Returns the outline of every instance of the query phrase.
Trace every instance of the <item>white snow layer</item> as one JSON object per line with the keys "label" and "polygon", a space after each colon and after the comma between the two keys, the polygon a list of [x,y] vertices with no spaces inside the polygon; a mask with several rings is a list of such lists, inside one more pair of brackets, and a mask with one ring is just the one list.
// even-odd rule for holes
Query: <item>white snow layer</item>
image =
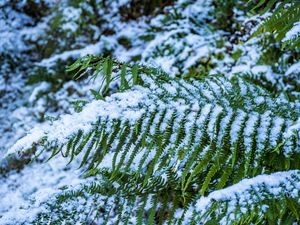
{"label": "white snow layer", "polygon": [[36,163],[26,167],[18,173],[19,172],[12,172],[6,177],[0,177],[0,225],[12,225],[19,224],[26,221],[29,222],[35,219],[36,215],[44,209],[42,203],[48,200],[54,193],[59,192],[59,189],[67,185],[74,186],[79,184],[81,180],[80,178],[80,170],[76,170],[75,166],[72,168],[66,169],[66,164],[68,159],[62,158],[56,158],[45,164]]}
{"label": "white snow layer", "polygon": [[22,151],[31,148],[32,143],[38,143],[43,137],[47,137],[47,141],[52,142],[50,141],[58,140],[60,144],[65,142],[66,138],[80,130],[87,133],[92,127],[94,122],[100,117],[105,118],[105,117],[114,118],[119,118],[122,116],[133,122],[137,120],[142,114],[143,110],[134,110],[134,107],[137,107],[139,103],[145,101],[147,98],[147,91],[134,90],[123,93],[116,93],[109,97],[107,97],[105,101],[93,101],[85,106],[82,112],[71,115],[64,115],[58,120],[53,122],[53,124],[48,123],[40,124],[30,131],[26,136],[15,143],[8,151],[6,155],[17,153],[22,154]]}
{"label": "white snow layer", "polygon": [[294,38],[300,34],[300,21],[299,21],[295,23],[294,23],[293,27],[286,33],[284,39],[281,41],[288,41]]}
{"label": "white snow layer", "polygon": [[[257,187],[265,187],[268,189],[268,193],[277,196],[279,196],[288,192],[290,196],[294,197],[298,197],[298,193],[300,189],[300,182],[295,182],[291,187],[289,179],[293,176],[300,177],[300,170],[293,170],[289,171],[283,172],[278,172],[268,175],[267,174],[259,175],[253,178],[248,179],[244,179],[236,184],[226,188],[219,190],[214,191],[206,197],[202,197],[196,201],[196,205],[190,207],[190,210],[195,210],[200,215],[206,212],[211,205],[214,201],[223,202],[229,202],[227,216],[234,212],[236,204],[239,203],[241,207],[241,212],[246,214],[247,210],[247,204],[253,203],[252,195],[247,193],[255,188],[258,193],[262,195]],[[220,224],[228,224],[228,221],[224,218],[225,219],[220,221]]]}

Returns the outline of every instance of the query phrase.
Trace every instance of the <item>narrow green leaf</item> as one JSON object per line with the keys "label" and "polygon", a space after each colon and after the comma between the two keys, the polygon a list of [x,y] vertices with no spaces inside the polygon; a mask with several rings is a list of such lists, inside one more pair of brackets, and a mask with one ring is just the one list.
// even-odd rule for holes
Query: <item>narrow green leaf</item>
{"label": "narrow green leaf", "polygon": [[110,57],[106,58],[104,63],[103,64],[103,73],[105,77],[106,82],[105,91],[106,92],[108,91],[111,80],[111,76],[113,63]]}
{"label": "narrow green leaf", "polygon": [[91,93],[92,93],[96,100],[104,100],[104,98],[101,94],[101,93],[93,89],[90,89]]}
{"label": "narrow green leaf", "polygon": [[135,65],[133,66],[131,71],[133,80],[133,84],[138,84],[138,74],[139,66],[137,65]]}
{"label": "narrow green leaf", "polygon": [[125,90],[129,88],[129,85],[126,79],[127,65],[125,64],[123,64],[121,70],[121,76],[120,74],[121,78],[121,89]]}

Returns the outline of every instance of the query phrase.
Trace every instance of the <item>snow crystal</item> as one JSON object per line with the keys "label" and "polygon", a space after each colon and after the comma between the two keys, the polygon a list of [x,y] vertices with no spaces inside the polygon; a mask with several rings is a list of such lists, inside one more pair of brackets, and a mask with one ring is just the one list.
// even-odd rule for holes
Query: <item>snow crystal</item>
{"label": "snow crystal", "polygon": [[[267,139],[268,129],[270,125],[271,121],[271,113],[272,112],[268,111],[261,115],[260,125],[257,129],[257,148],[258,150],[262,150],[264,147],[264,143]],[[258,157],[258,154],[257,155]]]}
{"label": "snow crystal", "polygon": [[168,92],[168,93],[172,95],[173,96],[175,96],[178,92],[175,87],[169,84],[165,83],[162,85]]}
{"label": "snow crystal", "polygon": [[231,144],[233,144],[238,140],[240,129],[241,131],[241,126],[244,121],[246,117],[246,113],[243,113],[245,112],[239,110],[238,113],[238,114],[234,120],[231,127],[230,134],[231,140]]}
{"label": "snow crystal", "polygon": [[300,118],[293,124],[295,125],[290,126],[286,132],[285,131],[284,136],[285,138],[289,138],[295,134],[295,131],[300,130]]}
{"label": "snow crystal", "polygon": [[224,109],[222,107],[218,106],[217,106],[215,107],[214,107],[213,111],[212,111],[208,125],[208,130],[207,128],[208,134],[209,134],[211,138],[213,138],[215,134],[216,121],[217,119]]}
{"label": "snow crystal", "polygon": [[258,105],[262,104],[263,102],[264,104],[265,98],[263,96],[259,96],[254,98],[254,102]]}

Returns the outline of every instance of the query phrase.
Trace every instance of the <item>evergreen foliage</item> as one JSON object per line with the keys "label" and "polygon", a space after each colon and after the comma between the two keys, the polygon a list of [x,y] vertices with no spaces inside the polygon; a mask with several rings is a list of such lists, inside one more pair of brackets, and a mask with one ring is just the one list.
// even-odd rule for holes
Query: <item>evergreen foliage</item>
{"label": "evergreen foliage", "polygon": [[259,9],[260,13],[265,13],[272,10],[272,14],[266,20],[262,22],[258,28],[254,33],[253,36],[256,36],[265,33],[269,33],[273,34],[277,41],[283,41],[283,48],[299,48],[300,44],[300,38],[299,31],[289,37],[285,36],[296,26],[294,25],[298,26],[300,17],[300,1],[288,1],[290,0],[283,1],[261,0],[253,9],[254,11]]}
{"label": "evergreen foliage", "polygon": [[[9,220],[3,214],[0,202],[0,222],[11,224],[169,224],[292,224],[300,224],[300,81],[299,44],[300,2],[285,0],[234,1],[198,0],[177,1],[165,0],[75,0],[63,0],[56,3],[44,0],[6,1],[0,4],[0,18],[16,31],[4,42],[0,32],[0,58],[3,62],[0,68],[0,72],[7,75],[0,79],[0,117],[18,113],[2,112],[1,108],[18,107],[21,103],[11,106],[21,94],[11,97],[10,92],[22,91],[13,89],[16,72],[23,82],[18,88],[28,95],[28,101],[23,103],[21,113],[24,123],[31,123],[28,129],[37,124],[27,135],[10,132],[11,141],[17,140],[2,158],[0,150],[0,186],[12,176],[18,183],[19,177],[12,170],[22,171],[32,165],[38,166],[49,165],[59,159],[65,160],[63,170],[82,178],[76,185],[55,186],[56,191],[44,189],[41,198],[29,199],[30,205],[18,207],[22,213],[33,212],[28,216]],[[9,12],[15,12],[17,19],[9,19]],[[14,49],[14,38],[19,44],[22,48]],[[22,114],[28,107],[32,115]],[[0,123],[0,132],[8,129]],[[246,8],[252,8],[250,15]],[[55,175],[61,172],[53,169]],[[40,27],[34,32],[33,26]],[[1,86],[5,79],[5,89]],[[56,179],[64,179],[63,174]]]}
{"label": "evergreen foliage", "polygon": [[[299,196],[297,190],[299,183],[299,171],[284,174],[291,185],[278,182],[274,187],[268,185],[267,181],[252,185],[240,180],[247,178],[257,179],[262,172],[276,177],[276,171],[295,170],[299,169],[299,129],[294,127],[300,114],[298,104],[285,102],[273,98],[264,90],[238,77],[232,82],[221,76],[214,76],[200,80],[173,78],[159,70],[142,66],[128,65],[106,58],[86,56],[69,67],[67,71],[75,71],[75,78],[91,73],[93,77],[102,75],[103,85],[99,93],[100,99],[86,105],[79,114],[74,114],[66,121],[62,118],[43,130],[42,134],[34,138],[34,148],[42,142],[42,149],[52,149],[52,157],[60,153],[70,159],[70,163],[77,157],[81,159],[80,167],[85,168],[87,176],[99,176],[104,184],[97,182],[74,191],[65,192],[57,196],[56,203],[48,207],[58,213],[56,220],[77,219],[76,206],[73,212],[60,211],[57,207],[76,198],[87,198],[86,195],[101,196],[98,200],[108,202],[85,208],[80,207],[80,213],[96,212],[94,221],[106,218],[109,225],[119,222],[130,223],[134,216],[137,223],[156,224],[164,223],[171,224],[211,222],[230,223],[286,220],[294,222],[298,221]],[[239,185],[240,181],[248,185],[244,193],[236,193],[236,197],[215,199],[204,209],[197,208],[198,201],[204,201],[208,193],[212,194],[233,184]],[[118,79],[120,85],[117,92],[103,99],[111,87],[111,81]],[[18,152],[27,150],[30,138],[25,139],[15,146]],[[277,211],[276,199],[288,205],[284,211]],[[83,117],[90,113],[89,121],[75,124],[76,118]],[[40,221],[54,221],[46,215],[40,215]],[[239,198],[246,198],[248,203],[235,201]],[[295,190],[291,196],[283,197],[291,190]],[[234,206],[236,210],[232,211],[231,201],[236,202]],[[116,220],[109,218],[112,210]],[[266,209],[259,211],[263,204]],[[76,127],[69,128],[71,124]]]}

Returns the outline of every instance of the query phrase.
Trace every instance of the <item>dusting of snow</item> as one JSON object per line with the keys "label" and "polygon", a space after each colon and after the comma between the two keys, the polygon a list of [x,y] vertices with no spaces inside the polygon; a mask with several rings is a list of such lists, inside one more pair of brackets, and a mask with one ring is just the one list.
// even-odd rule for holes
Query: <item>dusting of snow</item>
{"label": "dusting of snow", "polygon": [[293,74],[300,74],[300,62],[298,62],[289,67],[287,71],[285,73],[286,76]]}
{"label": "dusting of snow", "polygon": [[[298,182],[294,185],[294,189],[290,186],[288,179],[293,176],[300,177],[300,173],[297,169],[285,172],[279,172],[268,175],[266,174],[257,176],[249,179],[245,179],[229,187],[219,190],[214,191],[206,197],[202,197],[196,201],[195,209],[198,215],[204,214],[207,209],[214,201],[223,202],[227,202],[229,203],[227,211],[228,216],[236,210],[236,204],[238,203],[241,207],[245,207],[244,212],[247,212],[247,204],[251,204],[255,197],[248,192],[255,188],[262,187],[262,186],[267,188],[269,193],[275,195],[279,196],[287,191],[291,190],[295,191],[299,186],[300,188],[300,183]],[[227,224],[226,215],[223,220],[219,224]],[[297,198],[298,196],[298,191],[290,194]],[[189,210],[193,210],[192,206]],[[255,189],[258,191],[260,189]],[[263,196],[260,197],[263,198]]]}
{"label": "dusting of snow", "polygon": [[143,114],[143,110],[135,110],[134,107],[137,107],[140,102],[147,98],[147,92],[135,91],[131,91],[126,93],[117,93],[110,97],[106,97],[106,101],[94,101],[90,103],[86,106],[82,112],[71,115],[66,115],[62,116],[60,120],[54,121],[52,125],[48,123],[43,124],[39,125],[30,131],[31,132],[21,139],[13,146],[9,150],[6,154],[7,155],[15,153],[19,153],[21,154],[23,150],[29,149],[33,143],[38,143],[43,137],[47,137],[47,141],[57,140],[62,143],[64,143],[68,140],[66,138],[75,133],[79,130],[82,130],[84,133],[89,131],[92,127],[93,122],[97,120],[98,117],[118,118],[123,116],[133,123]]}
{"label": "dusting of snow", "polygon": [[300,34],[300,21],[296,21],[298,22],[295,22],[290,30],[286,33],[284,38],[282,40],[283,42],[291,40]]}
{"label": "dusting of snow", "polygon": [[[69,100],[89,99],[89,89],[97,89],[99,80],[92,84],[71,81],[65,82],[55,94],[50,92],[52,87],[49,82],[42,82],[34,87],[25,85],[25,79],[31,71],[24,73],[21,67],[25,64],[32,66],[55,67],[59,62],[83,56],[111,52],[112,56],[122,61],[131,62],[135,58],[141,58],[142,63],[161,68],[173,77],[184,74],[194,67],[205,68],[205,75],[222,74],[229,78],[249,73],[255,76],[261,76],[273,85],[280,86],[279,90],[289,90],[289,85],[282,82],[282,77],[300,74],[300,65],[297,61],[281,74],[275,73],[270,65],[261,64],[262,48],[258,45],[259,39],[255,38],[247,41],[242,45],[226,40],[226,32],[217,30],[212,32],[206,22],[215,19],[211,14],[213,9],[211,0],[186,1],[180,0],[176,2],[163,13],[150,18],[144,17],[130,21],[122,21],[120,10],[121,6],[130,6],[130,0],[107,1],[109,13],[100,7],[97,15],[103,21],[103,27],[93,24],[89,27],[91,35],[88,39],[83,35],[76,35],[74,42],[68,43],[71,34],[82,32],[80,24],[85,10],[94,15],[93,9],[85,2],[78,8],[71,6],[66,7],[65,1],[42,1],[51,7],[58,6],[62,13],[62,31],[66,33],[66,39],[59,40],[61,46],[54,50],[46,58],[34,53],[37,47],[29,43],[36,43],[38,48],[47,46],[47,38],[51,33],[51,23],[54,15],[48,15],[37,21],[19,10],[4,7],[9,1],[5,0],[0,3],[0,55],[9,55],[15,59],[22,58],[20,69],[10,73],[8,64],[2,62],[0,68],[0,117],[1,121],[0,156],[9,148],[5,156],[12,154],[20,154],[46,136],[49,142],[57,140],[64,144],[70,135],[75,133],[80,129],[87,133],[91,128],[98,117],[117,118],[127,119],[133,125],[145,112],[139,104],[149,106],[148,110],[152,112],[158,108],[161,112],[166,109],[166,114],[159,128],[163,133],[172,114],[176,112],[174,130],[179,129],[179,121],[185,119],[184,128],[186,135],[176,150],[188,145],[192,136],[190,130],[195,123],[197,127],[194,144],[187,156],[195,149],[195,145],[199,143],[205,121],[209,118],[207,131],[211,139],[215,136],[216,121],[222,113],[220,130],[218,134],[218,143],[220,144],[226,128],[233,119],[230,129],[231,145],[235,144],[241,134],[245,137],[244,143],[249,153],[254,140],[257,146],[255,160],[259,159],[266,146],[273,147],[278,145],[279,136],[284,138],[284,152],[285,156],[300,149],[292,148],[295,135],[300,140],[300,120],[288,121],[273,114],[281,103],[287,102],[286,97],[277,98],[277,105],[267,97],[256,94],[250,98],[249,93],[253,90],[242,82],[240,84],[241,95],[250,101],[244,102],[246,112],[238,110],[236,116],[230,109],[230,102],[225,100],[220,105],[216,100],[233,87],[222,82],[222,86],[210,81],[207,86],[195,81],[193,86],[185,81],[164,83],[159,87],[150,80],[144,79],[150,85],[151,93],[139,86],[135,90],[111,95],[104,101],[94,101],[86,105],[81,113],[74,113],[70,106]],[[81,171],[73,168],[65,169],[66,159],[56,158],[46,164],[34,163],[26,166],[18,173],[13,171],[0,179],[0,224],[16,224],[22,221],[31,222],[36,215],[45,208],[41,205],[65,185],[78,185]],[[279,185],[285,185],[292,196],[297,196],[300,184],[291,191],[287,177],[293,175],[300,176],[297,171],[275,173],[270,175],[261,175],[251,179],[245,179],[230,187],[210,193],[207,197],[201,197],[197,202],[196,211],[203,213],[213,200],[234,202],[229,206],[228,219],[234,219],[235,202],[251,202],[249,191],[251,187],[266,185],[275,196],[285,191]],[[183,174],[181,165],[185,165],[187,157],[179,160],[178,150],[170,162],[179,177]],[[136,154],[130,169],[135,171],[149,149],[143,148]],[[243,23],[268,17],[267,13],[260,17],[246,18],[243,12],[234,8],[234,12]],[[296,22],[283,41],[287,41],[300,34],[300,22]],[[111,168],[114,154],[110,151],[105,156],[99,168]],[[260,106],[269,105],[273,110],[260,114],[250,111],[255,104]],[[67,112],[72,114],[62,116],[53,122],[40,123],[40,118],[47,114],[56,117]],[[161,155],[165,156],[174,146],[177,137],[175,133],[170,136],[170,144]],[[47,108],[47,98],[54,99],[57,104],[58,112]],[[152,148],[145,161],[145,166],[155,157],[156,149]],[[173,97],[184,96],[175,100],[168,98],[167,104],[158,98],[167,94]],[[175,218],[181,218],[184,209],[176,209]],[[134,147],[131,145],[124,160],[128,161]],[[202,146],[203,150],[199,156],[200,158],[209,150],[209,146]],[[146,209],[151,209],[153,198],[148,198]],[[128,41],[130,47],[120,44],[121,37]],[[240,51],[240,55],[236,60],[232,56],[233,51]],[[217,47],[216,41],[221,38],[225,46]],[[20,1],[16,7],[25,7],[27,1]],[[180,18],[173,20],[167,17],[178,13]],[[153,122],[158,123],[161,114],[157,114]],[[164,173],[159,175],[166,182],[168,176]],[[192,217],[192,210],[185,213],[187,218]],[[142,40],[144,36],[155,36],[146,41]],[[155,134],[155,127],[151,125],[150,134]],[[247,213],[247,207],[241,207],[241,213]],[[289,92],[297,97],[299,91]],[[121,162],[120,153],[115,162]],[[129,219],[134,224],[136,216]],[[151,95],[158,95],[154,102]],[[102,31],[110,31],[114,34],[106,34]],[[83,207],[80,200],[77,207]],[[65,204],[65,208],[75,207]],[[262,211],[266,210],[266,206],[262,206]],[[221,60],[215,55],[222,55]],[[255,128],[258,132],[254,138]],[[224,218],[221,223],[227,223]],[[5,80],[9,75],[10,81]],[[300,106],[294,103],[295,108]],[[33,1],[41,4],[39,0]],[[6,103],[6,98],[11,100]],[[117,81],[112,84],[118,85]],[[288,126],[283,130],[284,125]]]}
{"label": "dusting of snow", "polygon": [[[0,208],[0,224],[12,225],[27,221],[28,222],[33,221],[38,214],[44,210],[42,203],[46,202],[51,196],[59,191],[59,189],[67,185],[76,185],[80,183],[81,179],[79,176],[81,172],[73,168],[64,169],[68,159],[58,158],[42,166],[38,163],[34,163],[29,167],[24,168],[20,173],[16,172],[11,172],[7,178],[3,177],[0,177],[0,197],[1,201]],[[72,173],[68,172],[72,169]]]}

